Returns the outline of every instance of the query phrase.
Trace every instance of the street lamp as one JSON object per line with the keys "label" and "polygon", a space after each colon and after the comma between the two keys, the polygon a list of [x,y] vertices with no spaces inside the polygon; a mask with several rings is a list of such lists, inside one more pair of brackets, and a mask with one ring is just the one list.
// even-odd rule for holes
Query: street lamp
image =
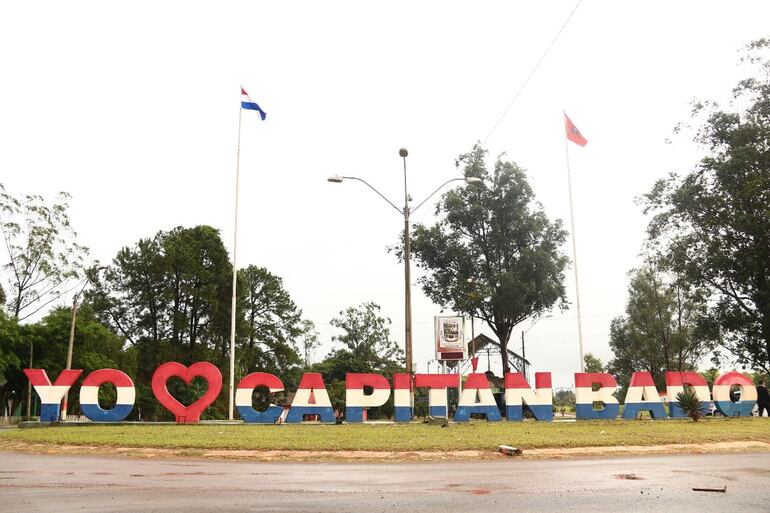
{"label": "street lamp", "polygon": [[[106,266],[102,266],[95,269],[93,277],[89,277],[87,274],[83,284],[79,291],[73,296],[73,300],[70,331],[66,363],[66,371],[71,369],[74,342],[76,320],[78,305],[78,299],[90,281],[98,275],[99,271],[106,269]],[[68,396],[65,394],[60,414],[61,420],[66,421],[68,402]]]}
{"label": "street lamp", "polygon": [[[521,349],[522,365],[526,367],[525,348],[525,334],[529,332],[535,325],[540,319],[552,318],[553,316],[551,313],[543,317],[539,317],[532,320],[530,326],[525,330],[521,331]],[[529,372],[528,374],[528,370],[525,374],[528,378]]]}
{"label": "street lamp", "polygon": [[468,183],[481,183],[483,179],[476,177],[461,177],[449,179],[438,187],[413,209],[409,207],[409,197],[407,185],[406,160],[408,153],[407,149],[401,148],[398,155],[403,159],[404,179],[404,206],[402,210],[366,181],[358,177],[337,175],[331,176],[327,180],[333,183],[341,183],[345,180],[356,180],[367,186],[397,211],[404,219],[404,265],[405,311],[405,343],[406,373],[412,374],[412,323],[411,306],[410,261],[411,252],[409,228],[409,222],[410,214],[414,212],[429,200],[432,196],[449,183],[455,181],[464,181]]}

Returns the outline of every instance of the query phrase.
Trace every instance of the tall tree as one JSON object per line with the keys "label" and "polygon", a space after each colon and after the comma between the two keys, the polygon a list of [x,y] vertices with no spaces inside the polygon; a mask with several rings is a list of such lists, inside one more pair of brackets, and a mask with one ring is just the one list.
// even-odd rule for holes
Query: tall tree
{"label": "tall tree", "polygon": [[[140,240],[132,246],[121,249],[88,296],[101,320],[126,339],[132,347],[127,350],[138,363],[137,404],[145,418],[164,419],[169,417],[153,400],[149,386],[152,372],[161,363],[174,359],[185,363],[205,359],[218,365],[227,381],[229,371],[232,268],[228,255],[217,230],[208,226],[178,227]],[[236,318],[236,354],[238,375],[257,370],[277,374],[290,389],[298,383],[300,358],[296,343],[305,334],[300,312],[283,286],[282,280],[262,267],[250,266],[238,272],[238,292]],[[191,402],[200,387],[194,384],[190,387],[170,385],[179,398]],[[226,393],[206,413],[214,418],[223,416],[227,409]]]}
{"label": "tall tree", "polygon": [[72,280],[80,277],[88,250],[76,242],[76,235],[70,224],[68,213],[70,195],[61,192],[52,205],[39,195],[26,195],[18,199],[8,194],[0,183],[0,230],[9,260],[2,267],[8,287],[8,306],[11,316],[20,320],[30,317],[60,297]]}
{"label": "tall tree", "polygon": [[[143,419],[167,420],[171,417],[153,399],[150,387],[152,372],[162,363],[173,360],[185,363],[202,360],[210,361],[218,365],[226,377],[228,369],[230,312],[232,269],[227,252],[216,229],[208,226],[198,226],[190,228],[177,227],[171,230],[158,232],[154,237],[139,240],[135,245],[121,249],[92,291],[87,294],[101,320],[130,343],[132,347],[128,351],[137,362],[137,414],[141,410]],[[193,383],[189,388],[173,382],[169,386],[181,401],[189,403],[201,392],[201,383]],[[205,415],[213,418],[223,417],[228,407],[223,395]]]}
{"label": "tall tree", "polygon": [[644,199],[646,212],[655,213],[649,227],[649,236],[674,270],[696,285],[706,287],[711,291],[712,306],[711,313],[722,327],[722,344],[740,364],[770,371],[770,76],[769,39],[751,43],[745,60],[755,67],[754,77],[741,81],[734,89],[734,103],[724,111],[714,102],[695,104],[694,117],[703,120],[694,140],[707,152],[693,171],[682,176],[673,175],[658,182]]}
{"label": "tall tree", "polygon": [[190,228],[179,227],[167,232],[161,231],[152,238],[142,239],[134,246],[121,249],[104,275],[104,280],[90,296],[104,321],[134,344],[143,341],[166,341],[190,354],[200,345],[204,348],[216,347],[226,354],[229,329],[229,321],[232,268],[226,251],[217,230],[206,225]]}
{"label": "tall tree", "polygon": [[699,360],[713,348],[717,335],[703,322],[707,309],[707,301],[702,290],[688,286],[680,280],[669,279],[651,264],[644,267],[630,273],[629,295],[625,315],[613,319],[610,329],[610,346],[614,355],[608,366],[610,372],[616,375],[621,383],[627,383],[633,371],[647,371],[651,373],[658,388],[665,387],[665,371],[695,370]]}
{"label": "tall tree", "polygon": [[601,359],[589,352],[584,355],[584,364],[585,372],[590,373],[602,373],[606,371],[606,368]]}
{"label": "tall tree", "polygon": [[15,405],[21,398],[23,390],[16,387],[12,381],[13,377],[21,374],[22,365],[20,355],[25,354],[29,345],[23,340],[17,320],[9,318],[3,309],[0,309],[0,416],[6,412],[11,415]]}
{"label": "tall tree", "polygon": [[[39,322],[20,325],[13,319],[7,319],[0,315],[0,348],[8,349],[13,361],[0,376],[5,378],[6,383],[0,386],[0,393],[11,410],[27,393],[28,380],[22,369],[27,367],[28,352],[27,343],[34,342],[35,356],[35,367],[45,369],[53,381],[65,367],[72,313],[70,308],[60,307],[52,310]],[[73,355],[72,368],[84,370],[84,375],[101,368],[118,368],[135,377],[136,364],[123,349],[124,341],[97,320],[89,303],[85,303],[79,308],[75,326],[75,343]],[[69,393],[72,413],[77,411],[77,400],[80,386],[79,381]]]}
{"label": "tall tree", "polygon": [[239,286],[243,295],[243,311],[245,318],[245,335],[239,360],[246,369],[281,374],[291,366],[301,363],[295,342],[305,334],[307,327],[301,320],[301,313],[283,286],[282,279],[264,268],[251,265],[239,271]]}
{"label": "tall tree", "polygon": [[311,357],[313,350],[320,345],[319,334],[317,331],[313,322],[309,320],[302,320],[302,328],[303,332],[301,336],[301,345],[303,352],[304,363],[305,367],[309,367],[311,364]]}
{"label": "tall tree", "polygon": [[332,341],[336,343],[335,347],[323,361],[314,366],[331,380],[344,381],[346,372],[375,373],[382,374],[390,378],[392,374],[402,370],[404,361],[403,352],[390,337],[390,319],[381,317],[380,306],[372,302],[366,302],[356,307],[349,307],[331,320],[330,324],[342,332],[332,337]]}
{"label": "tall tree", "polygon": [[[380,316],[380,306],[372,302],[366,302],[356,307],[350,307],[340,312],[338,317],[333,318],[330,324],[341,332],[331,338],[335,345],[325,359],[311,367],[315,371],[324,374],[332,402],[336,409],[344,405],[346,373],[375,373],[383,375],[390,380],[394,374],[404,370],[404,353],[390,337],[390,319]],[[379,408],[379,414],[386,417],[392,415],[393,409],[392,397],[385,406]]]}
{"label": "tall tree", "polygon": [[471,184],[451,190],[443,195],[436,208],[439,221],[432,226],[415,225],[411,250],[418,264],[426,273],[419,281],[428,297],[443,307],[483,319],[497,336],[501,346],[503,371],[508,373],[507,347],[513,328],[527,318],[540,316],[555,306],[565,307],[564,270],[569,260],[560,249],[567,235],[559,219],[551,223],[536,200],[523,169],[512,162],[497,159],[491,173],[485,165],[486,151],[477,144],[470,152],[459,157],[456,166],[464,166],[464,176],[482,178],[483,184]]}

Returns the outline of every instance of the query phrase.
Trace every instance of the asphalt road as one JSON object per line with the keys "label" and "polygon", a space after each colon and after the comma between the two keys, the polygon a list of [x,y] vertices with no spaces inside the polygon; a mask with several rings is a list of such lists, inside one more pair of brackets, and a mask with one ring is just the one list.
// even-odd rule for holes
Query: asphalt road
{"label": "asphalt road", "polygon": [[[118,457],[47,455],[0,452],[0,512],[104,512],[108,511],[261,512],[343,512],[372,513],[381,511],[412,510],[417,512],[580,511],[672,511],[770,512],[770,453],[528,461],[512,459],[505,461],[420,463],[258,463],[173,459],[167,460]],[[726,493],[696,492],[693,487],[720,488],[726,486]]]}

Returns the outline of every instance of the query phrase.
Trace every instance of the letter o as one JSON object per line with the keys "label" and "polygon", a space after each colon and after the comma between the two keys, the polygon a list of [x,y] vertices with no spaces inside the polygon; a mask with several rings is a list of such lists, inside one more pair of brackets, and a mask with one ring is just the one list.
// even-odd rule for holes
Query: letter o
{"label": "letter o", "polygon": [[[135,390],[134,383],[128,375],[121,371],[113,369],[99,369],[89,374],[83,381],[80,392],[80,400],[81,408],[85,416],[96,422],[118,422],[124,420],[132,411],[135,400]],[[115,406],[108,410],[101,408],[98,401],[98,394],[100,386],[105,383],[113,383],[117,390],[117,398]]]}
{"label": "letter o", "polygon": [[[732,371],[719,376],[715,381],[712,393],[713,399],[716,407],[722,414],[729,417],[738,416],[751,416],[753,408],[756,403],[757,395],[753,382],[745,375],[736,371]],[[737,384],[741,390],[741,396],[740,400],[736,402],[732,402],[730,398],[730,389]]]}

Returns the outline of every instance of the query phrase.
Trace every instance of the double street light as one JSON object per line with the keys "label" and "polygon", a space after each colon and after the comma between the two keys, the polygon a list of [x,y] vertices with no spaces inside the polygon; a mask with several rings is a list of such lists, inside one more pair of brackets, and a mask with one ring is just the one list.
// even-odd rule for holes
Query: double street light
{"label": "double street light", "polygon": [[414,212],[427,202],[431,197],[448,184],[455,181],[464,181],[468,183],[482,183],[481,177],[459,177],[450,179],[440,185],[412,210],[409,206],[409,197],[407,185],[406,158],[409,152],[404,148],[400,148],[399,155],[403,160],[404,178],[404,206],[402,210],[370,184],[359,177],[335,175],[328,178],[328,182],[340,183],[346,180],[356,180],[367,186],[398,212],[404,218],[404,230],[403,234],[404,246],[404,277],[405,299],[405,342],[406,372],[411,375],[413,362],[412,351],[412,326],[411,303],[410,255],[411,251],[410,245],[409,222],[410,214]]}

